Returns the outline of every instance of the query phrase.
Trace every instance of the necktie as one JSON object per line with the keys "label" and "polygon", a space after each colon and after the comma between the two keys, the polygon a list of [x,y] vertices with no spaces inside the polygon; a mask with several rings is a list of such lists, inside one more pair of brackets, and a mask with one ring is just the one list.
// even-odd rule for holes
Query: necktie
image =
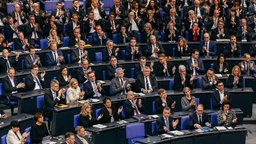
{"label": "necktie", "polygon": [[102,45],[102,36],[100,39],[100,45]]}
{"label": "necktie", "polygon": [[54,52],[54,59],[56,63],[57,61],[56,52]]}
{"label": "necktie", "polygon": [[165,119],[165,124],[169,131],[169,123],[168,119]]}
{"label": "necktie", "polygon": [[247,64],[247,75],[250,75],[250,66],[248,61]]}
{"label": "necktie", "polygon": [[83,52],[84,51],[80,50],[80,59],[82,63],[82,56]]}
{"label": "necktie", "polygon": [[[122,95],[126,94],[125,86],[122,91]],[[123,79],[121,77],[120,82],[121,80],[121,86],[123,86]]]}
{"label": "necktie", "polygon": [[165,76],[170,76],[168,69],[168,68],[167,64],[165,64],[167,68],[165,74]]}
{"label": "necktie", "polygon": [[42,86],[38,78],[36,78],[36,81],[40,89],[42,89]]}
{"label": "necktie", "polygon": [[35,57],[31,55],[31,59],[34,64],[35,58]]}
{"label": "necktie", "polygon": [[[154,52],[155,59],[156,58],[158,58],[158,56],[157,52]],[[156,45],[154,45],[154,48],[156,48]]]}
{"label": "necktie", "polygon": [[145,77],[146,81],[146,90],[149,90],[149,84],[148,77]]}
{"label": "necktie", "polygon": [[140,114],[139,113],[139,111],[136,105],[134,105],[135,116],[136,115]]}
{"label": "necktie", "polygon": [[202,116],[199,116],[199,124],[202,125]]}
{"label": "necktie", "polygon": [[81,138],[81,140],[83,143],[84,144],[88,144],[88,142],[83,138]]}
{"label": "necktie", "polygon": [[20,17],[19,19],[19,15],[20,14],[16,13],[17,23],[19,26]]}
{"label": "necktie", "polygon": [[6,59],[6,63],[7,71],[11,66],[8,59]]}
{"label": "necktie", "polygon": [[123,43],[126,43],[126,38],[127,37],[123,36]]}
{"label": "necktie", "polygon": [[56,98],[56,93],[54,93],[56,92],[52,93],[53,97],[53,100],[57,99]]}

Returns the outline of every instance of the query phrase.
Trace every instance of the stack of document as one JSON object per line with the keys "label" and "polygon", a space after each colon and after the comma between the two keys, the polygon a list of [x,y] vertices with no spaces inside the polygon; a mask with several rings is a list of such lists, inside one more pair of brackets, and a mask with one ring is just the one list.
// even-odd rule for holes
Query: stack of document
{"label": "stack of document", "polygon": [[174,135],[181,136],[179,135],[184,135],[184,132],[176,130],[172,131],[170,131],[168,132]]}
{"label": "stack of document", "polygon": [[226,127],[222,126],[216,126],[215,128],[220,131],[222,130],[226,130]]}
{"label": "stack of document", "polygon": [[161,134],[161,139],[173,138],[172,137],[174,136],[167,134]]}
{"label": "stack of document", "polygon": [[101,124],[97,124],[92,126],[95,128],[98,128],[103,129],[101,128],[106,128],[108,126]]}

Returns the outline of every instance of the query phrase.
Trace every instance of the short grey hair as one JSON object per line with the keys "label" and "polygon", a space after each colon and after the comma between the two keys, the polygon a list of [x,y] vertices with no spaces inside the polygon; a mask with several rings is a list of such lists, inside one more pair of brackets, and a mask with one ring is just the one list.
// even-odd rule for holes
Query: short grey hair
{"label": "short grey hair", "polygon": [[154,35],[152,35],[148,38],[151,39],[155,38],[156,40],[156,36]]}
{"label": "short grey hair", "polygon": [[117,73],[124,71],[125,70],[120,67],[119,67],[114,71]]}
{"label": "short grey hair", "polygon": [[183,65],[179,65],[178,69],[180,70],[178,71],[185,70],[186,70],[186,67]]}
{"label": "short grey hair", "polygon": [[52,79],[50,83],[51,88],[52,87],[56,84],[59,84],[59,81],[54,79]]}

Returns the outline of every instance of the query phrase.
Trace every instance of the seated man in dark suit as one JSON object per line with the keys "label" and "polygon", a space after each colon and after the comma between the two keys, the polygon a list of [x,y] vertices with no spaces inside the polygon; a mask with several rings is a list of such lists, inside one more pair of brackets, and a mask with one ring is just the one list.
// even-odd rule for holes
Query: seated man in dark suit
{"label": "seated man in dark suit", "polygon": [[156,70],[155,73],[156,76],[166,77],[170,76],[174,76],[176,71],[176,66],[171,62],[169,60],[168,62],[164,53],[161,54],[159,54],[158,57],[159,62],[156,66],[155,69]]}
{"label": "seated man in dark suit", "polygon": [[50,89],[46,91],[45,90],[44,99],[44,103],[43,108],[44,116],[45,116],[51,119],[52,117],[52,113],[55,106],[56,105],[62,104],[66,104],[66,100],[64,95],[65,91],[65,88],[63,88],[59,90],[59,83],[58,81],[53,79],[52,81],[51,79],[50,85]]}
{"label": "seated man in dark suit", "polygon": [[149,39],[150,39],[150,41],[147,46],[147,47],[144,52],[144,54],[145,54],[147,58],[158,58],[158,55],[165,52],[162,46],[158,41],[157,43],[156,36],[152,35],[151,35]]}
{"label": "seated man in dark suit", "polygon": [[75,141],[75,137],[74,133],[70,132],[66,132],[65,135],[65,142],[61,143],[62,144],[76,144]]}
{"label": "seated man in dark suit", "polygon": [[108,123],[113,122],[119,120],[122,110],[122,108],[118,108],[118,111],[112,104],[112,102],[110,98],[109,97],[105,97],[103,100],[103,102],[104,106],[101,108],[99,116],[100,115],[102,115],[102,117],[100,117],[99,122],[100,123]]}
{"label": "seated man in dark suit", "polygon": [[186,61],[186,68],[188,73],[194,76],[200,75],[204,74],[205,70],[203,62],[199,57],[199,50],[195,49],[194,49],[192,53],[191,58]]}
{"label": "seated man in dark suit", "polygon": [[81,63],[81,67],[80,67],[75,70],[76,78],[77,79],[79,83],[83,83],[87,81],[88,77],[87,76],[88,73],[92,71],[92,69],[93,68],[89,67],[89,61],[87,59],[83,59]]}
{"label": "seated man in dark suit", "polygon": [[212,30],[211,39],[212,40],[214,41],[218,39],[228,39],[230,38],[229,33],[225,26],[224,27],[224,22],[223,20],[219,20],[218,23],[218,24],[217,28],[216,28]]}
{"label": "seated man in dark suit", "polygon": [[76,134],[75,137],[75,143],[78,144],[90,144],[89,138],[87,136],[85,130],[83,126],[77,126],[75,129]]}
{"label": "seated man in dark suit", "polygon": [[15,58],[13,57],[9,57],[9,53],[8,49],[3,49],[2,53],[2,57],[0,57],[0,73],[6,73],[8,69],[12,67],[16,68],[16,67],[18,63],[19,57],[19,53],[18,55],[17,53]]}
{"label": "seated man in dark suit", "polygon": [[125,52],[125,59],[128,60],[138,60],[141,56],[142,55],[140,47],[137,45],[137,42],[135,37],[132,37],[130,41],[129,46],[126,47]]}
{"label": "seated man in dark suit", "polygon": [[212,95],[212,104],[214,109],[220,109],[221,105],[224,101],[230,101],[231,99],[230,94],[229,92],[225,90],[224,85],[224,83],[220,81],[218,81],[216,85],[217,86],[217,90],[214,91]]}
{"label": "seated man in dark suit", "polygon": [[131,37],[130,33],[128,33],[125,26],[123,24],[120,28],[120,30],[117,34],[117,39],[119,44],[124,43],[126,43],[130,41]]}
{"label": "seated man in dark suit", "polygon": [[115,78],[115,73],[117,68],[120,67],[117,63],[118,63],[117,60],[118,59],[114,56],[111,56],[110,61],[110,63],[107,67],[107,75],[106,79],[109,80],[113,80],[111,79]]}
{"label": "seated man in dark suit", "polygon": [[26,78],[25,82],[26,86],[26,89],[27,91],[40,89],[44,89],[45,82],[44,81],[44,77],[46,73],[45,71],[39,75],[38,73],[39,69],[40,68],[36,65],[35,64],[31,70],[31,74],[27,75]]}
{"label": "seated man in dark suit", "polygon": [[14,44],[15,50],[21,50],[24,51],[22,50],[26,51],[30,48],[29,47],[28,39],[25,39],[24,36],[23,32],[19,32],[17,33],[18,39],[14,41]]}
{"label": "seated man in dark suit", "polygon": [[152,73],[153,75],[153,69],[154,63],[152,60],[149,65],[147,62],[147,60],[145,56],[141,56],[139,59],[139,64],[135,64],[135,78],[140,74],[141,74],[143,70],[145,67],[146,66],[150,67]]}
{"label": "seated man in dark suit", "polygon": [[156,79],[151,73],[151,71],[149,67],[147,66],[145,66],[141,74],[138,75],[136,80],[136,84],[137,92],[147,93],[151,93],[151,92],[159,90],[158,89],[158,87]]}
{"label": "seated man in dark suit", "polygon": [[105,94],[103,87],[102,89],[102,84],[100,82],[96,82],[96,78],[94,72],[90,71],[89,73],[88,71],[87,78],[88,76],[88,81],[85,83],[83,85],[85,93],[84,98],[87,99],[95,97],[97,98],[98,97],[104,96],[104,92]]}
{"label": "seated man in dark suit", "polygon": [[9,16],[7,19],[7,23],[8,22],[4,27],[4,29],[5,39],[9,42],[14,42],[15,40],[16,38],[17,40],[18,25],[17,23],[14,23],[14,21],[13,17]]}
{"label": "seated man in dark suit", "polygon": [[114,42],[112,40],[108,40],[106,43],[106,48],[103,49],[102,53],[103,57],[103,61],[106,62],[108,62],[112,56],[114,56],[118,59],[119,56],[118,55],[119,48],[118,47],[114,47]]}
{"label": "seated man in dark suit", "polygon": [[230,41],[227,45],[227,49],[225,53],[225,56],[230,57],[240,57],[241,53],[241,46],[238,42],[237,44],[237,39],[235,35],[231,35],[230,37]]}
{"label": "seated man in dark suit", "polygon": [[124,71],[123,69],[119,67],[120,68],[117,68],[115,73],[116,77],[111,80],[111,86],[113,94],[113,95],[122,96],[120,95],[124,95],[128,92],[127,91],[131,90],[131,86],[128,78],[124,77]]}
{"label": "seated man in dark suit", "polygon": [[167,107],[171,108],[172,111],[174,111],[176,103],[177,102],[173,100],[170,96],[168,98],[167,95],[166,90],[162,88],[158,90],[158,95],[160,96],[156,98],[155,102],[156,112],[157,114],[161,114],[162,113],[164,108]]}
{"label": "seated man in dark suit", "polygon": [[85,10],[82,5],[81,7],[79,4],[79,0],[73,0],[73,6],[70,10],[69,8],[70,15],[71,17],[74,13],[75,14],[78,16],[78,20],[81,21],[83,21],[84,17],[86,14]]}
{"label": "seated man in dark suit", "polygon": [[190,76],[190,75],[186,73],[186,67],[183,65],[179,65],[178,71],[180,72],[176,74],[174,78],[174,87],[173,89],[178,91],[182,91],[184,89],[182,88],[189,87],[191,89],[193,89],[193,81],[195,78],[195,76]]}
{"label": "seated man in dark suit", "polygon": [[140,99],[135,99],[134,92],[132,91],[128,91],[127,96],[127,101],[126,99],[123,103],[123,109],[125,113],[126,117],[126,118],[130,118],[134,116],[135,115],[136,115],[140,114],[144,112],[144,108],[142,104],[142,100]]}
{"label": "seated man in dark suit", "polygon": [[170,131],[175,130],[179,122],[179,120],[178,119],[174,120],[174,119],[171,115],[171,109],[169,107],[165,107],[163,110],[163,115],[158,118],[156,122],[156,125],[157,133],[160,134],[166,133]]}
{"label": "seated man in dark suit", "polygon": [[[14,94],[18,92],[24,91],[25,84],[21,82],[19,82],[17,78],[15,76],[15,69],[11,67],[11,68],[8,69],[8,75],[4,78],[2,80],[3,90],[3,94],[4,98],[8,101],[12,100],[16,100],[12,97],[12,94]],[[11,113],[13,114],[13,106],[11,109]]]}
{"label": "seated man in dark suit", "polygon": [[92,45],[96,46],[99,45],[105,45],[108,40],[107,34],[103,31],[101,26],[99,25],[97,25],[95,29],[96,29],[96,33],[95,31],[92,35]]}
{"label": "seated man in dark suit", "polygon": [[88,59],[88,53],[85,49],[85,43],[82,39],[79,43],[79,44],[78,48],[72,50],[71,57],[72,64],[73,63],[79,63],[79,64],[81,63],[83,59]]}
{"label": "seated man in dark suit", "polygon": [[207,56],[215,56],[217,51],[217,47],[214,41],[210,40],[210,36],[209,33],[204,33],[203,37],[204,36],[203,42],[202,40],[200,43],[200,48],[202,55]]}
{"label": "seated man in dark suit", "polygon": [[50,42],[50,47],[51,51],[50,52],[46,54],[46,66],[54,66],[58,65],[65,64],[65,60],[63,55],[61,51],[57,49],[57,44],[56,42],[52,42],[51,44]]}
{"label": "seated man in dark suit", "polygon": [[69,35],[69,46],[72,47],[78,47],[79,43],[81,40],[85,41],[86,39],[85,35],[82,33],[81,34],[81,29],[79,27],[75,27],[73,31],[71,32],[74,32]]}
{"label": "seated man in dark suit", "polygon": [[217,80],[218,82],[218,78],[219,77],[215,76],[214,69],[210,68],[206,71],[208,72],[203,76],[202,77],[202,89],[208,90],[212,90],[216,88]]}
{"label": "seated man in dark suit", "polygon": [[66,29],[67,35],[70,35],[68,36],[72,35],[74,29],[77,28],[81,29],[82,27],[82,26],[78,20],[78,15],[74,13],[75,14],[69,15],[71,16],[71,20],[67,25]]}
{"label": "seated man in dark suit", "polygon": [[256,73],[256,67],[255,62],[251,60],[251,55],[247,53],[245,53],[243,57],[244,59],[245,60],[239,63],[239,67],[241,68],[241,72],[243,75],[252,76]]}
{"label": "seated man in dark suit", "polygon": [[191,116],[190,114],[190,126],[191,128],[200,129],[203,127],[208,126],[206,127],[211,127],[211,124],[207,113],[204,112],[204,108],[203,104],[199,104],[196,109],[196,113],[195,111]]}
{"label": "seated man in dark suit", "polygon": [[24,59],[25,67],[26,69],[30,69],[33,68],[33,65],[38,65],[40,68],[42,65],[40,59],[40,57],[39,56],[35,54],[35,48],[33,46],[29,46],[31,47],[27,50],[29,50],[29,55],[26,55]]}

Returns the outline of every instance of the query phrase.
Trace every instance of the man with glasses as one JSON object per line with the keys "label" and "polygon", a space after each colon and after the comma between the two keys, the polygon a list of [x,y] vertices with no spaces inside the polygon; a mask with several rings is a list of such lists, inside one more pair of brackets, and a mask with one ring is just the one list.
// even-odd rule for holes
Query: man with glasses
{"label": "man with glasses", "polygon": [[131,85],[128,78],[124,77],[124,71],[123,69],[119,67],[119,68],[116,69],[116,74],[115,72],[116,77],[111,80],[111,86],[113,93],[113,95],[119,95],[117,96],[124,95],[130,90],[131,90]]}
{"label": "man with glasses", "polygon": [[218,81],[216,85],[217,85],[217,89],[213,92],[212,97],[212,105],[214,109],[220,109],[221,106],[224,101],[230,101],[230,94],[229,92],[225,90],[224,83],[220,81]]}
{"label": "man with glasses", "polygon": [[191,116],[190,114],[190,124],[191,128],[200,129],[203,127],[208,126],[206,127],[211,127],[211,124],[207,113],[204,112],[204,108],[203,104],[199,104],[196,109],[196,113],[195,111]]}
{"label": "man with glasses", "polygon": [[103,57],[103,61],[105,62],[109,62],[112,56],[116,57],[118,60],[119,54],[118,56],[119,49],[118,47],[114,47],[114,42],[112,40],[108,40],[106,43],[106,48],[103,49],[102,53]]}
{"label": "man with glasses", "polygon": [[210,40],[210,34],[208,33],[204,33],[203,37],[204,35],[203,41],[200,42],[200,47],[201,53],[205,56],[216,56],[217,48],[217,47],[214,41]]}
{"label": "man with glasses", "polygon": [[[230,37],[228,30],[226,29],[224,25],[224,21],[223,20],[219,20],[218,23],[218,24],[217,28],[213,29],[212,32],[211,36],[211,40],[215,40],[214,41],[218,39],[229,39]],[[216,55],[216,52],[215,53]]]}
{"label": "man with glasses", "polygon": [[36,65],[35,64],[31,70],[31,74],[27,75],[26,78],[25,83],[27,92],[28,91],[33,90],[44,89],[44,83],[45,85],[44,78],[44,77],[46,73],[45,71],[43,72],[39,75],[39,67]]}
{"label": "man with glasses", "polygon": [[105,45],[108,40],[107,33],[103,31],[101,26],[99,25],[97,25],[95,29],[97,30],[92,34],[92,45],[97,46],[95,45],[99,45],[101,46]]}
{"label": "man with glasses", "polygon": [[117,68],[121,66],[118,65],[117,58],[115,56],[111,56],[110,61],[110,63],[107,67],[107,75],[106,79],[109,80],[113,80],[111,79],[115,78],[115,73]]}
{"label": "man with glasses", "polygon": [[192,53],[191,58],[186,61],[186,68],[188,73],[194,76],[203,75],[205,71],[204,65],[202,60],[199,57],[199,50],[195,49],[194,49]]}
{"label": "man with glasses", "polygon": [[88,81],[85,83],[83,85],[85,93],[84,97],[85,99],[94,98],[98,98],[104,95],[104,93],[105,93],[103,88],[101,82],[97,82],[96,79],[94,72],[90,71],[89,73],[88,71],[87,78],[88,76]]}
{"label": "man with glasses", "polygon": [[191,89],[193,89],[193,81],[195,78],[195,76],[190,76],[190,75],[186,73],[186,67],[183,65],[179,65],[178,71],[180,72],[176,74],[174,78],[174,84],[175,84],[173,89],[178,91],[182,91],[184,89],[182,88],[189,87]]}
{"label": "man with glasses", "polygon": [[81,63],[83,59],[88,59],[88,53],[85,49],[85,41],[81,40],[78,45],[78,48],[72,50],[71,57],[71,59],[72,63],[76,63],[80,64]]}

